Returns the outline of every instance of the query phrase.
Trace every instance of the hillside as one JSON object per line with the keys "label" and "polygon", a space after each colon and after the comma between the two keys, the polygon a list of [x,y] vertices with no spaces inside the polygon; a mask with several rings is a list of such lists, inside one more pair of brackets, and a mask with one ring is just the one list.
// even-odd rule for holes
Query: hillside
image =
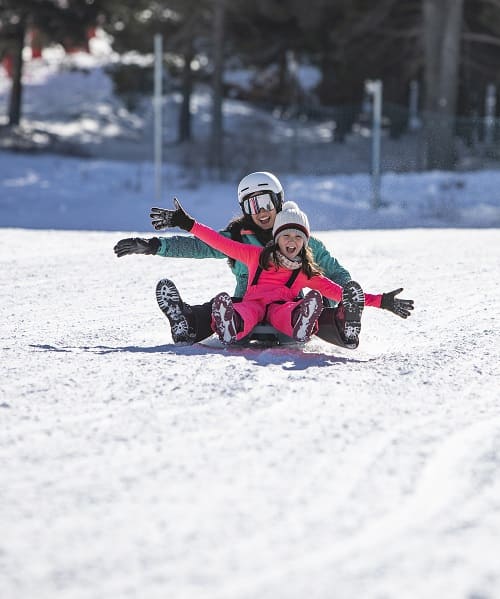
{"label": "hillside", "polygon": [[188,260],[135,256],[118,260],[111,250],[120,233],[0,230],[0,303],[2,362],[0,401],[2,469],[0,499],[0,576],[3,599],[113,599],[117,597],[265,599],[290,598],[340,599],[494,598],[500,591],[500,573],[496,551],[500,522],[499,493],[500,420],[498,416],[498,284],[495,276],[500,258],[497,230],[432,230],[324,233],[322,239],[370,291],[387,291],[401,285],[416,302],[416,312],[407,322],[377,309],[366,309],[360,349],[349,353],[315,339],[304,349],[222,349],[217,342],[181,348],[172,345],[167,322],[153,299],[156,279],[172,276],[186,299],[197,302],[233,285],[224,261],[206,260],[200,265]]}

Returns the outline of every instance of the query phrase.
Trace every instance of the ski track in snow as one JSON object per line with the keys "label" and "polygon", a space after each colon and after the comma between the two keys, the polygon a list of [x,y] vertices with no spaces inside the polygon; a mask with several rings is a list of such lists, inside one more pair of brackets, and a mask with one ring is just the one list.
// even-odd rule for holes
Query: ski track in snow
{"label": "ski track in snow", "polygon": [[154,296],[156,280],[171,276],[185,299],[194,303],[235,287],[224,260],[191,261],[135,256],[116,259],[111,250],[121,233],[5,230],[0,230],[1,364],[0,393],[0,583],[2,599],[88,599],[92,598],[259,599],[275,598],[362,599],[493,599],[500,596],[500,442],[498,310],[500,251],[498,230],[432,230],[329,232],[319,236],[367,291],[378,292],[405,286],[402,296],[415,298],[416,312],[406,321],[372,307],[364,310],[361,348],[352,353],[315,339],[304,348],[221,348],[215,340],[189,347],[175,347]]}

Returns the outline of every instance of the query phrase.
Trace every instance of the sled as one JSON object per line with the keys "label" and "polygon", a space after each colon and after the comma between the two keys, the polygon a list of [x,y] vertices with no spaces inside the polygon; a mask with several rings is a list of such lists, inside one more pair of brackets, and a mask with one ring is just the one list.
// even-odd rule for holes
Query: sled
{"label": "sled", "polygon": [[235,345],[245,346],[260,345],[264,346],[297,345],[302,346],[307,342],[300,342],[293,338],[279,331],[269,324],[264,323],[256,325],[246,337],[236,342]]}

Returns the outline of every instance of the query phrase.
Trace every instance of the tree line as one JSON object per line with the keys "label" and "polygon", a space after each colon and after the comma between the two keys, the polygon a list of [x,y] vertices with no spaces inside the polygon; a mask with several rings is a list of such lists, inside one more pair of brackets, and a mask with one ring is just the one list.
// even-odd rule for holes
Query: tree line
{"label": "tree line", "polygon": [[210,81],[213,97],[213,160],[221,157],[222,109],[225,69],[236,64],[245,68],[263,68],[273,64],[277,70],[276,83],[265,90],[266,100],[284,105],[298,101],[289,68],[290,55],[317,67],[322,76],[315,93],[321,106],[339,106],[361,102],[364,81],[379,78],[384,84],[384,101],[406,105],[410,81],[420,81],[427,168],[454,168],[454,123],[457,116],[478,112],[487,84],[500,84],[500,0],[296,0],[0,0],[0,55],[10,54],[13,66],[13,81],[8,111],[10,125],[18,124],[21,117],[22,97],[22,51],[28,28],[36,29],[42,44],[59,43],[63,45],[83,43],[89,28],[99,26],[111,35],[113,47],[119,53],[134,50],[151,54],[153,35],[158,33],[163,35],[166,65],[178,75],[183,99],[179,123],[179,141],[191,138],[190,98],[197,80]]}

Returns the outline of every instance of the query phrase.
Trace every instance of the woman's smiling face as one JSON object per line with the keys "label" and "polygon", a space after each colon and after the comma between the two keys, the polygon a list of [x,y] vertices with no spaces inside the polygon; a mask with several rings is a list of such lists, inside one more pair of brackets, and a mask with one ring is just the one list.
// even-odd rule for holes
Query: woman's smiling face
{"label": "woman's smiling face", "polygon": [[302,235],[293,231],[285,232],[278,237],[277,244],[280,251],[283,255],[290,259],[294,258],[299,254],[302,249],[304,245],[304,239]]}

